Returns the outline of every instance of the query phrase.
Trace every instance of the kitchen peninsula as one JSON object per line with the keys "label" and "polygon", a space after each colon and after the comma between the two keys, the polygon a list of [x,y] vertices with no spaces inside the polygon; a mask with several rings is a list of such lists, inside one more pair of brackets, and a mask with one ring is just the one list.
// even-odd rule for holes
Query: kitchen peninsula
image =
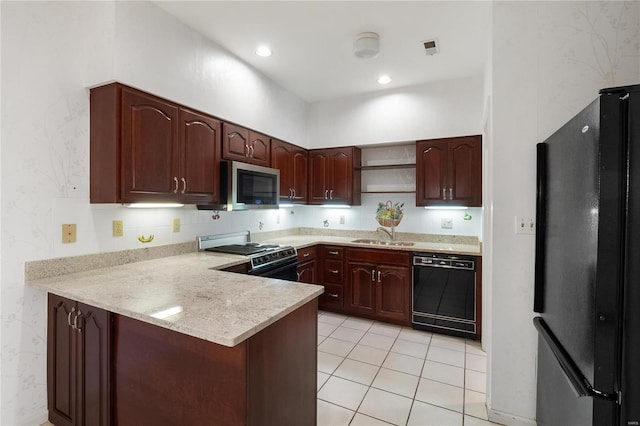
{"label": "kitchen peninsula", "polygon": [[48,291],[48,391],[50,419],[56,425],[83,423],[88,424],[211,424],[314,424],[316,416],[317,298],[323,291],[319,286],[227,273],[209,269],[241,263],[240,257],[189,253],[157,259],[32,280],[27,283]]}

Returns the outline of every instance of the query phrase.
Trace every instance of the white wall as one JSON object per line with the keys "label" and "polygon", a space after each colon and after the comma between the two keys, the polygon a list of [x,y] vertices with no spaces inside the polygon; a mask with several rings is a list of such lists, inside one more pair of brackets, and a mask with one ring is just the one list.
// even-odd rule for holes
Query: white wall
{"label": "white wall", "polygon": [[640,2],[570,2],[495,2],[493,8],[492,83],[492,148],[490,161],[494,178],[488,196],[492,211],[492,311],[489,356],[490,379],[488,400],[491,419],[508,424],[534,424],[535,413],[537,337],[531,321],[533,315],[534,237],[514,234],[514,216],[535,213],[535,144],[542,141],[596,97],[601,87],[640,83],[639,64],[639,46]]}
{"label": "white wall", "polygon": [[430,84],[399,89],[391,89],[369,94],[310,104],[308,111],[308,129],[311,148],[374,144],[477,134],[482,133],[483,89],[484,85],[482,76],[471,78],[446,81]]}
{"label": "white wall", "polygon": [[[2,70],[1,188],[2,206],[1,312],[2,392],[0,425],[40,424],[46,416],[46,344],[45,293],[24,285],[24,261],[138,247],[137,235],[155,233],[154,245],[193,240],[196,234],[248,228],[257,232],[262,221],[264,229],[295,226],[295,216],[283,216],[279,225],[271,212],[223,214],[221,220],[213,221],[208,212],[199,212],[192,208],[146,212],[128,210],[116,205],[89,205],[89,119],[88,86],[111,80],[121,81],[296,143],[305,143],[305,104],[217,46],[189,29],[152,4],[141,2],[1,2]],[[60,241],[61,223],[77,223],[78,243],[62,245]],[[125,237],[110,237],[112,219],[124,219]],[[183,231],[174,235],[170,227],[172,217],[182,218]]]}

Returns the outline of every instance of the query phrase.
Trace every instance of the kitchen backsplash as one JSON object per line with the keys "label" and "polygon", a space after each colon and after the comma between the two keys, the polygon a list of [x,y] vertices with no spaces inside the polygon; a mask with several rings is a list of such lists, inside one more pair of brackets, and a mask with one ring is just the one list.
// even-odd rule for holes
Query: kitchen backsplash
{"label": "kitchen backsplash", "polygon": [[[415,207],[414,194],[362,194],[362,205],[349,208],[326,208],[306,205],[262,211],[199,211],[194,206],[172,209],[138,209],[126,208],[120,205],[90,205],[86,199],[72,198],[58,198],[54,206],[54,223],[75,223],[77,227],[77,243],[64,244],[57,240],[53,242],[55,249],[54,257],[62,257],[156,246],[194,241],[196,236],[246,230],[256,233],[303,227],[333,230],[351,230],[374,231],[379,225],[375,218],[378,203],[388,201],[405,203],[403,219],[395,231],[399,233],[472,236],[482,240],[482,208],[470,208],[466,210],[429,210]],[[112,220],[121,220],[123,224],[123,237],[112,236]],[[442,219],[451,219],[451,228],[442,228]],[[179,231],[174,232],[173,225],[174,219],[179,219]],[[139,237],[146,239],[153,235],[153,241],[146,243],[139,242]]]}

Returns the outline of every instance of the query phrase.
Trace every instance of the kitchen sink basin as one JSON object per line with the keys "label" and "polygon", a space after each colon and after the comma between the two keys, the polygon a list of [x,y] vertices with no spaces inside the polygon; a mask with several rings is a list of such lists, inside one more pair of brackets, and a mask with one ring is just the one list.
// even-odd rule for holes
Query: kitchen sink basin
{"label": "kitchen sink basin", "polygon": [[378,240],[374,239],[356,239],[351,242],[355,243],[386,246],[412,246],[415,244],[414,242],[400,241]]}

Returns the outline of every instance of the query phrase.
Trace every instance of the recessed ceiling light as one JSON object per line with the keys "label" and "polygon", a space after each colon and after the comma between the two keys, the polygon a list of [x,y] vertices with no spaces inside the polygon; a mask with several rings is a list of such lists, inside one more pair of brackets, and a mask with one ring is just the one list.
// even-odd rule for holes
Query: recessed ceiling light
{"label": "recessed ceiling light", "polygon": [[268,47],[264,46],[260,46],[256,49],[255,53],[259,56],[263,57],[267,57],[271,56],[272,52]]}
{"label": "recessed ceiling light", "polygon": [[393,80],[387,75],[383,75],[379,77],[377,81],[380,84],[387,84],[391,82]]}

